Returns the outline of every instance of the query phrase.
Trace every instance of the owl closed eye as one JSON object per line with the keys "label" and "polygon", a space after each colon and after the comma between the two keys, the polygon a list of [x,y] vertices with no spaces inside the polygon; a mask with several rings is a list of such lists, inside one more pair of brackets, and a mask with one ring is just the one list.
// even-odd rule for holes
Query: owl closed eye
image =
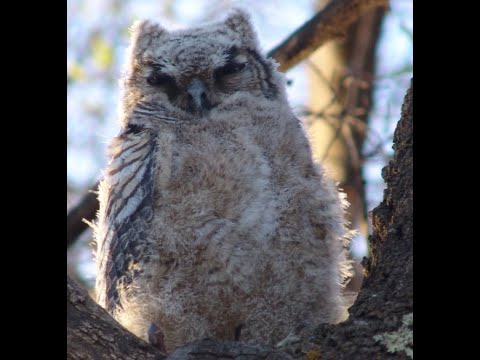
{"label": "owl closed eye", "polygon": [[132,57],[125,87],[130,89],[132,95],[135,94],[137,101],[146,100],[153,103],[160,102],[170,107],[196,115],[203,116],[230,96],[241,91],[271,99],[278,93],[277,87],[271,80],[273,70],[271,61],[264,58],[257,49],[257,41],[252,31],[241,32],[245,25],[234,21],[223,24],[226,31],[218,32],[217,36],[206,36],[204,28],[197,31],[169,33],[158,25],[147,21],[136,23],[133,29],[136,39],[131,50]]}

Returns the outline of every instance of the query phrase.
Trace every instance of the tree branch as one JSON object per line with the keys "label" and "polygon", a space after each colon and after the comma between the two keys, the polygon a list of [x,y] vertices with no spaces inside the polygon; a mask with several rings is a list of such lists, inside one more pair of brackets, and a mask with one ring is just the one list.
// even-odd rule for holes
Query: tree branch
{"label": "tree branch", "polygon": [[269,57],[273,57],[280,65],[279,70],[284,72],[297,64],[306,58],[326,42],[344,36],[349,26],[367,11],[373,8],[381,6],[386,8],[388,5],[388,0],[337,0],[329,3],[325,8],[304,24],[279,45],[267,53]]}
{"label": "tree branch", "polygon": [[169,360],[182,360],[186,359],[193,360],[225,360],[229,359],[256,360],[293,360],[290,356],[283,352],[277,351],[270,347],[262,345],[252,346],[233,341],[217,341],[209,339],[202,340],[189,343],[178,348],[166,359]]}
{"label": "tree branch", "polygon": [[167,358],[154,347],[138,338],[126,330],[119,324],[103,309],[92,300],[85,291],[80,287],[67,275],[67,359],[86,359],[149,360],[163,360]]}
{"label": "tree branch", "polygon": [[83,196],[76,206],[73,207],[67,214],[67,249],[71,246],[80,235],[88,228],[87,224],[83,222],[83,219],[92,220],[95,216],[96,210],[97,212],[99,206],[96,193],[99,184],[97,183],[91,187],[89,191]]}

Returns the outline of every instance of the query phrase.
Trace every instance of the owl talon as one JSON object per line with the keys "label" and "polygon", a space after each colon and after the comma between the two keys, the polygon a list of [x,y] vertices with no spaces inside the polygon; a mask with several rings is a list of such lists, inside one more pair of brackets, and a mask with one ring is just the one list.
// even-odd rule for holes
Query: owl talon
{"label": "owl talon", "polygon": [[162,353],[167,354],[167,353],[164,342],[164,335],[160,328],[154,323],[151,323],[147,331],[148,339],[149,343],[154,346],[162,352]]}

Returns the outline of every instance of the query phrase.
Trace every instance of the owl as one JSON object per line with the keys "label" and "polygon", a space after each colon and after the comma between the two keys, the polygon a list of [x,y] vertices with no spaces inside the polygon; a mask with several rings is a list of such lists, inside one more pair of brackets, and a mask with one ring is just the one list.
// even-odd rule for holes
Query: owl
{"label": "owl", "polygon": [[96,290],[99,304],[131,332],[168,352],[188,341],[205,337],[254,343],[276,344],[304,321],[336,323],[347,318],[346,306],[342,297],[342,284],[351,271],[345,250],[348,239],[344,215],[346,204],[344,196],[325,175],[324,170],[313,162],[311,150],[305,131],[288,104],[284,77],[276,70],[277,64],[263,54],[248,15],[242,10],[235,10],[221,21],[188,30],[168,31],[150,20],[134,23],[126,67],[121,81],[122,91],[120,118],[121,130],[109,145],[109,162],[99,187],[99,209],[94,231],[97,271]]}

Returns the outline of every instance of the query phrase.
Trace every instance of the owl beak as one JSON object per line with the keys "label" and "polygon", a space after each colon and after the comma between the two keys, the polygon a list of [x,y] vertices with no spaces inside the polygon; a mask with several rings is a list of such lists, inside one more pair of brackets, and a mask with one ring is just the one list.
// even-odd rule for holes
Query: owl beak
{"label": "owl beak", "polygon": [[189,102],[189,106],[192,110],[192,112],[202,114],[206,110],[210,110],[212,107],[210,102],[207,96],[207,88],[203,82],[196,78],[192,80],[187,89],[187,91]]}

